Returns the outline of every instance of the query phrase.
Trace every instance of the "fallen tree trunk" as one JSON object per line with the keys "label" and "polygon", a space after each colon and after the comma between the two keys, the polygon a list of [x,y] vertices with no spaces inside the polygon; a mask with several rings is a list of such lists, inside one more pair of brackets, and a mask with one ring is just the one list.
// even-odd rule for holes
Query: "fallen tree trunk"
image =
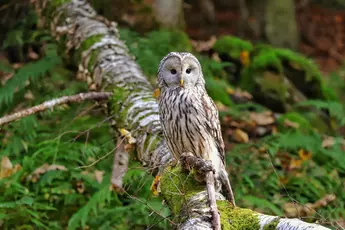
{"label": "fallen tree trunk", "polygon": [[[171,168],[167,167],[172,157],[163,138],[158,113],[158,105],[153,95],[153,89],[130,54],[125,44],[120,40],[116,25],[99,16],[85,0],[34,0],[35,6],[41,20],[58,42],[61,50],[65,51],[65,57],[75,65],[79,67],[78,77],[85,78],[91,88],[101,91],[105,90],[114,92],[109,101],[108,106],[109,116],[113,117],[112,123],[116,129],[128,129],[136,142],[136,155],[143,165],[151,169],[151,173],[155,175],[159,169],[165,169],[161,181],[161,194],[168,204],[178,223],[177,229],[212,229],[211,220],[211,213],[207,203],[207,194],[205,185],[199,184],[192,177],[187,175],[179,168]],[[289,219],[265,215],[246,209],[232,207],[219,192],[216,197],[218,208],[220,212],[222,229],[327,229],[319,225],[306,223],[297,219]]]}

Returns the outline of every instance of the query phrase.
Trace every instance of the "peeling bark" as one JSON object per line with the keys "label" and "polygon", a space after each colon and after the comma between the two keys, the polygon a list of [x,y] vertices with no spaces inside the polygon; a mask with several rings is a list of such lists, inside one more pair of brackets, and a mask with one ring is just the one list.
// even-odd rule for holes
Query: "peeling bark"
{"label": "peeling bark", "polygon": [[[125,44],[120,40],[116,25],[99,16],[85,0],[35,0],[35,6],[40,17],[56,39],[67,57],[74,65],[79,66],[79,76],[84,78],[99,91],[105,90],[114,92],[108,104],[109,115],[113,116],[113,123],[117,129],[123,128],[130,131],[132,136],[136,141],[136,150],[138,157],[142,164],[150,169],[153,174],[157,174],[159,168],[163,172],[161,182],[162,195],[179,222],[178,229],[212,229],[211,216],[205,185],[197,183],[193,178],[175,168],[171,170],[167,166],[172,157],[163,138],[158,113],[158,105],[153,96],[153,91],[152,87],[130,54]],[[288,219],[260,214],[247,209],[233,208],[220,193],[216,193],[217,203],[221,218],[222,229],[328,229],[318,225],[306,223],[296,219]]]}

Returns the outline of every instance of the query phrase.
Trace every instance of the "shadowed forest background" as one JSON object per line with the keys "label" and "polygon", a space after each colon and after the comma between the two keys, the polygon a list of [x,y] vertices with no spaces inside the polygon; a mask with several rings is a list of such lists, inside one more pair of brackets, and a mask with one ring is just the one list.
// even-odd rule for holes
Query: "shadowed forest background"
{"label": "shadowed forest background", "polygon": [[[120,38],[124,41],[149,80],[155,88],[157,70],[160,60],[170,51],[185,51],[194,53],[200,60],[205,78],[207,91],[215,101],[219,110],[226,150],[227,167],[238,206],[248,208],[262,213],[301,219],[307,222],[318,223],[333,229],[345,229],[345,74],[344,70],[345,48],[345,1],[341,0],[212,0],[88,0],[98,13],[109,20],[118,23]],[[160,197],[155,197],[150,187],[154,179],[132,154],[127,171],[123,180],[125,192],[119,193],[110,188],[114,154],[117,148],[116,139],[122,139],[115,135],[100,103],[85,101],[81,103],[64,104],[43,112],[22,118],[0,127],[0,229],[171,229],[172,215]],[[77,74],[78,68],[70,64],[77,56],[68,56],[56,44],[49,30],[42,26],[33,6],[28,0],[2,0],[0,6],[0,117],[28,108],[54,98],[96,90]]]}

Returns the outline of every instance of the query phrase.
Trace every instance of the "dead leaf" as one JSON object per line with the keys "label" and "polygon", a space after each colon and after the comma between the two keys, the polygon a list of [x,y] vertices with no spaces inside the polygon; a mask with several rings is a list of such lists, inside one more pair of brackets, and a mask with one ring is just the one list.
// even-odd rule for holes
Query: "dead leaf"
{"label": "dead leaf", "polygon": [[59,170],[63,171],[67,171],[67,169],[66,167],[62,165],[58,165],[54,164],[50,165],[46,163],[38,168],[31,174],[27,177],[27,180],[34,182],[34,183],[38,181],[41,175],[44,174],[49,171]]}
{"label": "dead leaf", "polygon": [[252,120],[258,125],[264,126],[273,124],[275,121],[274,117],[273,116],[271,111],[266,111],[262,113],[256,113],[254,112],[250,113],[250,119]]}
{"label": "dead leaf", "polygon": [[248,134],[240,129],[236,129],[233,134],[232,136],[234,139],[236,141],[240,143],[247,143],[249,140]]}
{"label": "dead leaf", "polygon": [[15,63],[13,65],[12,63],[12,67],[15,69],[18,69],[24,66],[24,63]]}
{"label": "dead leaf", "polygon": [[85,185],[84,185],[83,181],[77,181],[76,186],[76,190],[79,191],[77,192],[81,194],[84,193],[85,189]]}
{"label": "dead leaf", "polygon": [[16,164],[13,168],[13,165],[10,160],[7,156],[3,156],[1,160],[0,171],[0,179],[8,177],[14,174],[19,171],[22,167],[18,164]]}
{"label": "dead leaf", "polygon": [[300,125],[298,123],[291,121],[287,119],[284,119],[284,126],[287,127],[291,127],[297,129],[298,129]]}
{"label": "dead leaf", "polygon": [[121,18],[124,22],[128,23],[130,26],[134,26],[136,22],[136,17],[132,15],[130,15],[126,13],[125,12]]}
{"label": "dead leaf", "polygon": [[160,89],[158,88],[154,90],[153,97],[157,99],[159,98],[160,94]]}
{"label": "dead leaf", "polygon": [[103,179],[104,171],[99,170],[95,170],[94,172],[94,176],[98,183],[101,183]]}
{"label": "dead leaf", "polygon": [[291,159],[289,166],[289,169],[296,169],[300,168],[303,162],[303,160],[299,159]]}
{"label": "dead leaf", "polygon": [[151,190],[154,196],[158,196],[160,192],[160,179],[161,177],[157,175],[154,179],[151,186],[150,190]]}
{"label": "dead leaf", "polygon": [[129,144],[134,144],[136,143],[136,139],[133,137],[132,136],[130,132],[127,130],[122,128],[120,129],[119,130],[119,131],[122,137],[123,136],[124,136]]}
{"label": "dead leaf", "polygon": [[29,90],[25,93],[24,98],[24,99],[28,100],[32,100],[35,99],[35,98],[32,92],[30,91],[32,90]]}
{"label": "dead leaf", "polygon": [[27,53],[29,59],[34,60],[35,60],[39,59],[39,55],[35,52],[33,51],[32,47],[29,47],[28,51],[28,55]]}
{"label": "dead leaf", "polygon": [[303,150],[305,149],[300,149],[298,152],[298,154],[301,160],[304,161],[310,160],[312,157],[312,153],[309,151]]}
{"label": "dead leaf", "polygon": [[217,40],[215,36],[213,36],[215,35],[211,36],[209,40],[205,41],[203,41],[191,40],[191,43],[193,47],[194,47],[197,52],[209,51],[214,45],[216,41]]}
{"label": "dead leaf", "polygon": [[333,146],[335,143],[335,141],[333,137],[327,137],[323,140],[322,145],[323,146],[321,147],[326,148]]}
{"label": "dead leaf", "polygon": [[248,51],[242,51],[240,54],[240,60],[242,65],[246,67],[249,66],[250,62],[250,55]]}

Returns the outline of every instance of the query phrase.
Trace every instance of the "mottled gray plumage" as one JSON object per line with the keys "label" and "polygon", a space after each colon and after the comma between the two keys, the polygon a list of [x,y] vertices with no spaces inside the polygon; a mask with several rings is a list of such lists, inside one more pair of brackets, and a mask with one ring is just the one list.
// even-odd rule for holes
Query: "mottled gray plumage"
{"label": "mottled gray plumage", "polygon": [[160,89],[159,106],[160,118],[166,140],[171,152],[178,161],[182,153],[189,152],[206,160],[210,160],[216,172],[216,179],[222,183],[227,191],[228,199],[234,203],[232,192],[228,177],[225,169],[224,148],[217,108],[213,101],[207,94],[201,66],[199,62],[195,56],[189,53],[182,53],[172,52],[162,59],[158,71],[158,85]]}

